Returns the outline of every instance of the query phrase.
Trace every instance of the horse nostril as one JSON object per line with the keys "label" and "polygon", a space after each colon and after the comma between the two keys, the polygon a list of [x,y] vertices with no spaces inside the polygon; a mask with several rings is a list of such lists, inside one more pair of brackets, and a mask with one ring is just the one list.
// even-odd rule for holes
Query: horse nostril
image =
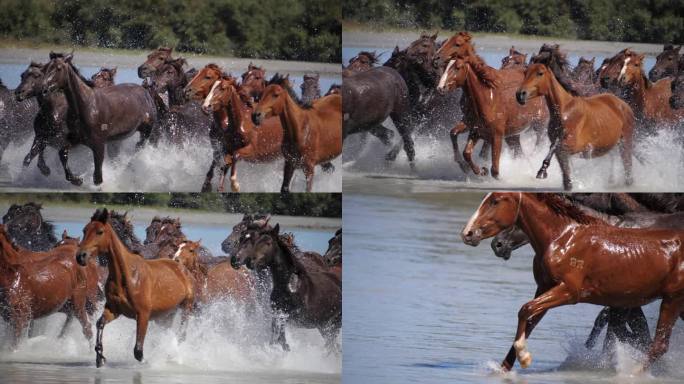
{"label": "horse nostril", "polygon": [[498,241],[495,245],[496,248],[501,248],[503,247],[503,243],[499,242]]}
{"label": "horse nostril", "polygon": [[473,231],[469,231],[466,235],[466,238],[472,238],[473,234]]}

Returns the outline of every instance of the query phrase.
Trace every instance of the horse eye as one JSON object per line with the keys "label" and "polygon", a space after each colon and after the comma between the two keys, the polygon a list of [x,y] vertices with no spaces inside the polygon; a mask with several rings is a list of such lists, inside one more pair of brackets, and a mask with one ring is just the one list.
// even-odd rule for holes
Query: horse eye
{"label": "horse eye", "polygon": [[205,76],[206,81],[207,80],[210,80],[212,78],[208,76]]}
{"label": "horse eye", "polygon": [[455,45],[457,48],[461,46],[460,44],[455,44]]}
{"label": "horse eye", "polygon": [[101,235],[104,234],[104,231],[100,229],[101,230],[97,230],[97,235]]}
{"label": "horse eye", "polygon": [[538,76],[540,77],[543,76],[543,72],[538,72],[537,75]]}

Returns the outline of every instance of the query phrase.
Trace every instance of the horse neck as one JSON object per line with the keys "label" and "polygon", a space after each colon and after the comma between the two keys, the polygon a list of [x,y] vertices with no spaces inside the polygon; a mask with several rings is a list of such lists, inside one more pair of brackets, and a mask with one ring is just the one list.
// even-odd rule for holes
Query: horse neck
{"label": "horse neck", "polygon": [[90,119],[91,115],[89,106],[95,103],[94,92],[89,86],[82,81],[73,68],[68,66],[67,86],[64,90],[69,106],[73,111],[77,111],[81,119],[90,124]]}
{"label": "horse neck", "polygon": [[234,89],[231,93],[229,109],[228,117],[229,119],[229,123],[237,133],[243,140],[246,139],[247,133],[244,126],[247,121],[244,116],[245,108],[240,98],[236,89]]}
{"label": "horse neck", "polygon": [[289,93],[285,92],[286,96],[285,105],[283,112],[280,116],[282,126],[285,134],[284,138],[289,138],[291,141],[296,143],[298,140],[299,132],[305,113],[290,96]]}
{"label": "horse neck", "polygon": [[297,273],[298,277],[300,276],[300,269],[296,267],[294,259],[289,253],[291,251],[283,249],[283,246],[279,244],[277,254],[274,258],[270,266],[274,289],[283,290],[286,292],[290,292],[288,286],[293,274]]}
{"label": "horse neck", "polygon": [[169,105],[172,106],[179,106],[185,104],[186,101],[184,91],[187,84],[187,80],[182,72],[180,73],[181,78],[178,83],[168,87],[168,91]]}
{"label": "horse neck", "polygon": [[129,260],[131,256],[125,246],[117,236],[111,225],[107,224],[110,230],[109,234],[111,237],[110,246],[108,250],[108,259],[109,279],[113,279],[117,284],[117,286],[121,287],[125,285],[127,287],[132,287],[132,283],[130,273]]}
{"label": "horse neck", "polygon": [[643,114],[646,104],[648,95],[648,91],[646,82],[649,81],[640,73],[640,77],[637,81],[636,86],[630,88],[627,93],[627,97],[634,108],[633,107],[636,116],[637,114],[637,118],[641,118]]}
{"label": "horse neck", "polygon": [[467,71],[466,76],[465,90],[470,97],[471,103],[475,112],[482,117],[492,109],[485,106],[489,105],[492,106],[496,103],[494,102],[495,94],[494,89],[486,86],[478,77],[470,64],[466,64]]}
{"label": "horse neck", "polygon": [[554,75],[551,75],[551,86],[549,91],[545,96],[547,103],[548,108],[552,118],[560,119],[563,112],[568,103],[572,100],[573,96],[563,88]]}
{"label": "horse neck", "polygon": [[543,255],[549,244],[559,236],[568,226],[572,221],[555,214],[542,202],[538,201],[533,197],[525,194],[521,194],[519,211],[517,220],[517,224],[527,235],[534,250],[537,255]]}

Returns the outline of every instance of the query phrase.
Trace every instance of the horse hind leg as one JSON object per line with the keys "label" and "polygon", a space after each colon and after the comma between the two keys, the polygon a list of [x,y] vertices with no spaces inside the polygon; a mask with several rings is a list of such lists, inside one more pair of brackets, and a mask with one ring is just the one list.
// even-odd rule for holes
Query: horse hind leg
{"label": "horse hind leg", "polygon": [[45,176],[49,176],[51,172],[50,168],[47,165],[44,156],[44,151],[45,147],[44,145],[38,155],[38,159],[37,166],[42,174]]}
{"label": "horse hind leg", "polygon": [[70,182],[74,185],[78,186],[82,185],[83,181],[82,178],[73,175],[68,165],[69,149],[65,147],[59,150],[59,157],[63,167],[65,175],[66,180]]}
{"label": "horse hind leg", "polygon": [[671,298],[665,297],[661,303],[658,321],[656,328],[656,334],[647,354],[647,359],[641,370],[649,369],[650,365],[666,353],[669,347],[669,343],[672,329],[677,318],[681,312],[683,301],[681,298],[675,300]]}
{"label": "horse hind leg", "polygon": [[285,194],[289,193],[291,180],[293,176],[295,168],[295,165],[293,161],[289,159],[286,159],[284,164],[283,179],[281,187],[281,193]]}
{"label": "horse hind leg", "polygon": [[508,147],[513,150],[514,154],[514,158],[518,158],[523,157],[524,153],[523,153],[521,144],[520,139],[520,135],[514,135],[506,137],[505,136],[505,140]]}
{"label": "horse hind leg", "polygon": [[134,349],[134,357],[141,363],[143,359],[143,350],[144,342],[149,322],[149,317],[150,315],[148,311],[139,311],[136,315],[136,320],[137,324],[136,329],[136,343]]}
{"label": "horse hind leg", "polygon": [[609,307],[605,307],[600,311],[595,320],[594,325],[585,343],[585,347],[588,349],[592,349],[594,346],[598,337],[602,330],[608,323]]}
{"label": "horse hind leg", "polygon": [[559,163],[562,172],[563,184],[564,190],[568,191],[572,190],[571,171],[569,161],[569,154],[564,151],[556,151],[556,157]]}
{"label": "horse hind leg", "polygon": [[369,128],[368,132],[380,140],[383,144],[387,146],[391,145],[392,140],[394,136],[394,132],[392,130],[388,129],[381,124],[377,124]]}
{"label": "horse hind leg", "polygon": [[644,350],[652,341],[646,318],[643,311],[640,307],[628,309],[627,318],[627,322],[632,332],[632,337],[629,343],[638,349]]}

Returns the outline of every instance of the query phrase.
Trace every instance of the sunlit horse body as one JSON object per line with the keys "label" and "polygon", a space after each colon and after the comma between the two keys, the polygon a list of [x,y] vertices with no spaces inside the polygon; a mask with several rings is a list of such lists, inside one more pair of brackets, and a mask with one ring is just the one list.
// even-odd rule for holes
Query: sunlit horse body
{"label": "sunlit horse body", "polygon": [[105,360],[103,353],[102,336],[105,325],[121,315],[137,320],[136,341],[134,355],[139,362],[143,360],[143,346],[149,320],[171,316],[178,308],[182,309],[180,340],[184,339],[187,320],[194,303],[193,285],[186,269],[178,263],[168,259],[146,260],[139,255],[130,253],[119,239],[109,223],[109,212],[105,209],[96,211],[91,220],[84,228],[84,237],[79,245],[75,260],[81,265],[85,265],[90,258],[105,254],[108,260],[109,275],[105,287],[106,302],[104,312],[97,323],[96,362],[97,367],[101,367]]}
{"label": "sunlit horse body", "polygon": [[533,270],[538,287],[535,299],[522,306],[518,316],[518,325],[514,344],[501,367],[510,371],[517,357],[524,369],[531,364],[532,357],[526,346],[526,339],[546,312],[555,307],[583,302],[607,306],[628,307],[641,306],[662,297],[655,337],[650,347],[642,369],[646,369],[667,351],[672,327],[684,308],[684,275],[679,265],[684,263],[684,230],[618,228],[608,225],[602,221],[586,214],[559,196],[544,194],[495,193],[487,195],[460,235],[466,244],[474,245],[514,225],[520,227],[528,236],[536,254]]}
{"label": "sunlit horse body", "polygon": [[634,115],[628,104],[611,94],[601,94],[589,97],[574,96],[564,88],[549,68],[542,64],[536,63],[529,66],[525,74],[525,79],[516,93],[516,100],[523,105],[529,100],[541,96],[545,97],[551,117],[548,134],[551,142],[551,147],[536,178],[544,178],[552,156],[556,154],[563,176],[563,187],[567,190],[572,189],[569,157],[573,154],[582,153],[589,157],[597,157],[605,154],[620,143],[620,149],[625,172],[625,184],[632,185],[632,159],[634,124]]}
{"label": "sunlit horse body", "polygon": [[302,168],[306,178],[306,191],[310,193],[313,187],[314,169],[316,165],[327,163],[341,154],[342,150],[342,97],[338,95],[332,95],[319,99],[310,107],[300,107],[296,102],[288,85],[288,79],[277,74],[269,82],[260,101],[253,111],[253,121],[258,125],[265,122],[268,117],[279,116],[283,130],[283,140],[281,149],[285,162],[281,192],[289,192],[290,182],[296,168]]}
{"label": "sunlit horse body", "polygon": [[72,242],[64,243],[44,252],[33,252],[22,248],[12,243],[5,229],[4,225],[0,225],[0,293],[0,315],[11,325],[13,332],[12,347],[16,347],[23,332],[32,320],[44,317],[57,312],[67,313],[67,321],[61,331],[62,337],[74,316],[78,318],[84,334],[89,341],[93,338],[89,316],[93,314],[98,301],[98,274],[96,265],[91,262],[79,267],[75,261],[77,246]]}
{"label": "sunlit horse body", "polygon": [[105,150],[105,143],[110,140],[124,138],[138,131],[141,137],[136,147],[141,148],[145,144],[158,120],[156,104],[148,91],[136,84],[122,84],[96,89],[91,88],[85,83],[71,63],[72,56],[68,55],[64,57],[53,55],[45,70],[45,77],[43,81],[43,92],[48,93],[60,89],[65,93],[69,107],[80,123],[82,143],[90,148],[93,152],[95,167],[93,179],[95,185],[100,185],[102,181],[102,167]]}

